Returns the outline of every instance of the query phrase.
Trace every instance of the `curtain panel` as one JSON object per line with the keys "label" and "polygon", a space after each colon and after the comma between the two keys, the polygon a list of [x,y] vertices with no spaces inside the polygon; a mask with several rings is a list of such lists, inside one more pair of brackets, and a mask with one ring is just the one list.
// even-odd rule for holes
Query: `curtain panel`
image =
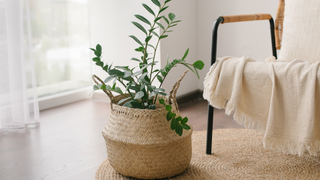
{"label": "curtain panel", "polygon": [[0,129],[13,128],[21,128],[39,125],[39,110],[36,89],[35,69],[32,55],[30,19],[29,5],[27,0],[0,0]]}

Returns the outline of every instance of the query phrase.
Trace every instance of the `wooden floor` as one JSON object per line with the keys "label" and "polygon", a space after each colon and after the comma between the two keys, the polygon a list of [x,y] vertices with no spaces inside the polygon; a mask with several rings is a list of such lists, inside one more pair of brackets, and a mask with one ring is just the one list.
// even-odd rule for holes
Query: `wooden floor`
{"label": "wooden floor", "polygon": [[[41,114],[41,126],[31,129],[22,129],[0,130],[0,180],[93,180],[95,175],[95,171],[107,156],[104,141],[101,134],[101,130],[107,123],[110,112],[110,107],[108,103],[101,101],[90,99],[42,111]],[[191,125],[193,126],[195,131],[199,131],[206,130],[207,112],[207,102],[202,100],[186,104],[180,106],[180,110],[183,117],[187,116]],[[223,111],[215,111],[215,116],[214,129],[221,128],[243,128],[238,125],[229,117],[225,115]]]}

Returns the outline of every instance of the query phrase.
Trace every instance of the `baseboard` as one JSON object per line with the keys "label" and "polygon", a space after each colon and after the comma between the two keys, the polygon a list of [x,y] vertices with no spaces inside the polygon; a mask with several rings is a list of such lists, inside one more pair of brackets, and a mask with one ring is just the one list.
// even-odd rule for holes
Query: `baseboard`
{"label": "baseboard", "polygon": [[197,90],[196,90],[192,92],[188,93],[184,95],[179,96],[177,97],[177,101],[178,105],[180,105],[191,102],[198,100],[199,100],[203,99],[203,91],[199,89]]}

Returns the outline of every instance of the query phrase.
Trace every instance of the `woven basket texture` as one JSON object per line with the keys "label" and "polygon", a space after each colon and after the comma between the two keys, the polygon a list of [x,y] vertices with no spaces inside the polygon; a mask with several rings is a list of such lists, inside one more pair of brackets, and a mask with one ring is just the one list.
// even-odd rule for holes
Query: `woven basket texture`
{"label": "woven basket texture", "polygon": [[[154,110],[139,109],[129,108],[117,105],[118,100],[125,98],[121,95],[113,98],[112,102],[111,114],[107,126],[103,129],[102,133],[105,140],[110,165],[118,172],[125,176],[133,177],[141,179],[156,179],[170,177],[182,173],[188,166],[191,160],[192,152],[192,146],[191,139],[192,129],[187,131],[185,129],[181,137],[171,130],[170,123],[166,119],[167,111],[162,105],[158,104],[158,108]],[[180,113],[176,110],[176,114]],[[173,109],[178,109],[175,106]]]}

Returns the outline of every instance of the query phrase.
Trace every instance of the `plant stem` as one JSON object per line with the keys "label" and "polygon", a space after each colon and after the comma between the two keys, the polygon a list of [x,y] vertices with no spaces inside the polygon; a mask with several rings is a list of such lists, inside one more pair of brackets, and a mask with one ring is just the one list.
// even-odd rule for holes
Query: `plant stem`
{"label": "plant stem", "polygon": [[[147,52],[148,42],[146,42],[144,50],[143,59],[143,64],[147,64],[146,60]],[[157,22],[153,22],[153,24],[150,29],[153,29],[156,23]],[[155,19],[159,17],[160,13],[158,11],[157,17],[156,15]],[[149,31],[149,35],[148,33],[147,37],[151,35],[151,31]],[[167,4],[165,4],[161,7],[159,8],[161,9]],[[152,67],[153,69],[153,65],[151,65]]]}
{"label": "plant stem", "polygon": [[[160,35],[155,48],[154,51],[152,64],[150,74],[150,81],[152,78],[153,64],[154,64],[156,53],[160,40],[161,40],[160,37],[166,33],[166,32],[169,28],[171,24],[172,23],[168,24],[167,28],[165,29],[161,35]],[[151,84],[153,82],[152,80]]]}

